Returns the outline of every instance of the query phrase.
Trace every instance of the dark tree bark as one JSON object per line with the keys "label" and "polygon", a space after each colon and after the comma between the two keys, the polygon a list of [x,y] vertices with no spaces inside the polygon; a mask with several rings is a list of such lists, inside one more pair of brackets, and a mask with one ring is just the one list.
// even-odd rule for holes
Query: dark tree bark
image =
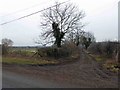
{"label": "dark tree bark", "polygon": [[61,42],[65,34],[66,33],[60,32],[60,30],[57,23],[53,22],[52,27],[53,31],[53,35],[55,38],[55,43],[54,44],[58,46],[56,47],[61,47]]}

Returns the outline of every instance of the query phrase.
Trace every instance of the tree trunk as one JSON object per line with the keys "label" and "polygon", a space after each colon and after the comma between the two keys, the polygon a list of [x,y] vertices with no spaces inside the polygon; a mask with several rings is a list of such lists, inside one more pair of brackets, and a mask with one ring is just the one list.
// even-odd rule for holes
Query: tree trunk
{"label": "tree trunk", "polygon": [[57,47],[61,47],[61,39],[63,38],[56,38],[55,43],[57,46]]}

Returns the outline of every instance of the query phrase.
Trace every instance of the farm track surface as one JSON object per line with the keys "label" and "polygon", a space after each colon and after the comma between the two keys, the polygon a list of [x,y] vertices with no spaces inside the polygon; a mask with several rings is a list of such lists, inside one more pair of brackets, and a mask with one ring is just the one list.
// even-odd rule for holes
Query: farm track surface
{"label": "farm track surface", "polygon": [[[46,80],[48,80],[50,82],[54,82],[52,87],[47,84],[46,84],[42,87],[47,87],[47,85],[51,88],[57,86],[55,87],[64,88],[74,88],[72,87],[81,88],[118,88],[118,75],[102,69],[100,65],[91,57],[86,53],[85,52],[81,52],[80,55],[80,59],[76,62],[67,64],[51,66],[25,66],[9,65],[5,65],[4,63],[2,70],[3,68],[3,78],[6,72],[10,72],[21,75],[22,76],[26,77],[33,78],[40,81],[41,79]],[[6,87],[6,80],[4,77],[3,80],[3,87]],[[11,86],[17,88],[17,84],[16,86]],[[33,84],[31,84],[30,86],[31,88]],[[38,86],[40,85],[37,82]],[[57,84],[54,84],[55,82]],[[18,86],[20,89],[19,85]]]}

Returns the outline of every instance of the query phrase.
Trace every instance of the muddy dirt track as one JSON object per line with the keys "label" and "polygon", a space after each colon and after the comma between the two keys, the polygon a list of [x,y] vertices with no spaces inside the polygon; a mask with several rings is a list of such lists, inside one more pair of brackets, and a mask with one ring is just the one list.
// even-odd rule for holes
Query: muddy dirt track
{"label": "muddy dirt track", "polygon": [[[103,70],[99,64],[100,63],[95,62],[95,60],[87,54],[85,52],[81,52],[83,53],[80,53],[80,59],[76,62],[63,65],[49,66],[27,66],[9,65],[3,65],[3,76],[8,71],[13,73],[18,74],[25,77],[29,77],[29,79],[30,81],[30,78],[34,78],[34,83],[36,79],[37,80],[40,81],[41,79],[53,83],[54,85],[43,84],[45,85],[42,88],[47,86],[52,88],[53,87],[66,88],[70,88],[74,87],[79,88],[117,88],[118,86],[118,75],[114,73],[108,72],[110,71]],[[3,86],[6,87],[6,80],[4,76],[3,81]],[[17,84],[16,86],[11,86],[17,88]],[[31,84],[30,86],[31,88],[33,84]],[[39,86],[39,83],[36,84]],[[55,82],[57,84],[54,84]],[[7,84],[9,84],[8,82]]]}

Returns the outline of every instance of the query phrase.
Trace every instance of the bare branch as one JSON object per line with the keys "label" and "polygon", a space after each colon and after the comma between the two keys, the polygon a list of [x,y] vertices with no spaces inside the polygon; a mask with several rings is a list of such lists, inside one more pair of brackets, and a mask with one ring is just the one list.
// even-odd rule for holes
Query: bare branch
{"label": "bare branch", "polygon": [[52,27],[53,22],[56,22],[54,23],[58,24],[57,30],[61,30],[57,32],[59,32],[58,38],[61,37],[62,37],[63,40],[65,34],[66,36],[67,34],[68,33],[73,32],[76,28],[77,27],[81,28],[79,29],[83,28],[84,24],[83,26],[81,22],[82,17],[83,19],[85,15],[83,11],[79,11],[76,6],[75,6],[71,4],[62,5],[62,6],[58,3],[57,2],[55,7],[51,8],[47,11],[44,12],[42,16],[43,16],[43,21],[41,21],[41,25],[43,29],[43,34],[41,35],[45,37],[45,39],[55,37],[53,38],[57,38],[54,36],[54,32],[52,31],[54,31]]}

